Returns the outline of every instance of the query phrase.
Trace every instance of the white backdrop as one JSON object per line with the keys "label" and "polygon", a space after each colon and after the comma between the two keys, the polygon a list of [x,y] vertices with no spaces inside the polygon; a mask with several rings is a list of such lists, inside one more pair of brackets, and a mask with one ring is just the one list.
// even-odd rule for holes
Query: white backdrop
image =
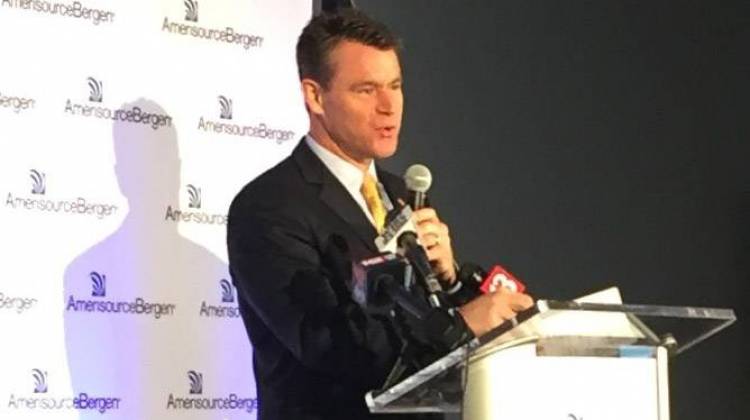
{"label": "white backdrop", "polygon": [[229,282],[225,244],[226,211],[235,193],[247,182],[289,154],[307,127],[294,61],[295,39],[311,14],[311,0],[0,0],[0,319],[0,419],[255,419],[257,404],[251,361],[252,351],[237,311],[236,294]]}

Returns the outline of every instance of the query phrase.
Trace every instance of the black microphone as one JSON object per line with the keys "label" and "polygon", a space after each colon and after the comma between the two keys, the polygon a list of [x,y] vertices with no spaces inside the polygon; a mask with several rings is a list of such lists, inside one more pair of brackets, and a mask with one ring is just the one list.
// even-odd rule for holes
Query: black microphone
{"label": "black microphone", "polygon": [[457,267],[457,279],[464,285],[477,292],[487,275],[487,271],[484,268],[477,264],[471,263],[465,263]]}
{"label": "black microphone", "polygon": [[512,292],[521,293],[525,292],[526,286],[518,278],[505,268],[496,263],[490,270],[486,270],[478,265],[470,263],[466,263],[460,269],[457,276],[460,281],[474,290],[485,294],[495,292],[498,288],[503,287]]}
{"label": "black microphone", "polygon": [[432,268],[425,250],[417,241],[416,233],[411,231],[405,231],[398,237],[397,242],[400,252],[411,264],[420,279],[421,278],[428,294],[428,300],[433,308],[437,308],[441,306],[439,295],[443,292],[442,288],[437,277]]}
{"label": "black microphone", "polygon": [[414,211],[428,206],[427,194],[432,182],[432,176],[430,170],[424,165],[418,164],[414,164],[407,169],[404,175],[404,180],[411,197],[411,206]]}

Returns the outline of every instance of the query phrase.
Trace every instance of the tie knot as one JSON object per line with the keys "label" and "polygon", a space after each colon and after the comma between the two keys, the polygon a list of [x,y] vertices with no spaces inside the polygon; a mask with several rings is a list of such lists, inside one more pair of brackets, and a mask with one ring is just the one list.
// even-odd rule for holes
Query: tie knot
{"label": "tie knot", "polygon": [[369,173],[365,173],[362,184],[361,191],[364,195],[373,194],[377,194],[377,183],[374,177]]}

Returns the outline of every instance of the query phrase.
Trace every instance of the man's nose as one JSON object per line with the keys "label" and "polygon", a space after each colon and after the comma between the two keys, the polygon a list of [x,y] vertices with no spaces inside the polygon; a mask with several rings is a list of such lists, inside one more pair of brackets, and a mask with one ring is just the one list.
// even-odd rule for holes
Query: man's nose
{"label": "man's nose", "polygon": [[377,99],[377,111],[384,114],[394,114],[394,93],[388,89],[378,90]]}

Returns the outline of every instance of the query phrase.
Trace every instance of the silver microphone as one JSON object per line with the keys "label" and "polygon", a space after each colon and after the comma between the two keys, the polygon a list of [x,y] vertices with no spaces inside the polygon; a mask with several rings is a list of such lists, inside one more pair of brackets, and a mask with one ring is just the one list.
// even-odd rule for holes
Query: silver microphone
{"label": "silver microphone", "polygon": [[407,189],[414,194],[412,205],[412,209],[417,210],[425,207],[426,197],[426,193],[429,189],[432,183],[432,176],[430,170],[425,165],[419,164],[414,164],[407,169],[404,175],[404,179]]}

